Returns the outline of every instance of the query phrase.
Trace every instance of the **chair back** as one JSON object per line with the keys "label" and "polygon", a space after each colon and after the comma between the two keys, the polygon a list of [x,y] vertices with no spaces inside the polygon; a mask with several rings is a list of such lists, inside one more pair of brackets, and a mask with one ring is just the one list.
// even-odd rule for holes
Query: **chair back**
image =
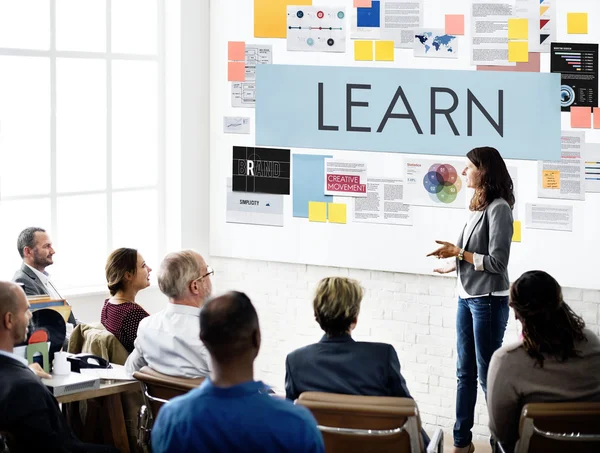
{"label": "chair back", "polygon": [[525,405],[522,411],[520,423],[520,437],[517,452],[522,453],[529,452],[533,453],[542,452],[547,453],[562,452],[575,453],[600,452],[600,402],[594,403],[533,403]]}
{"label": "chair back", "polygon": [[295,403],[307,407],[317,420],[318,426],[323,436],[327,453],[360,453],[364,452],[377,453],[383,452],[408,453],[421,453],[423,449],[420,432],[420,422],[418,409],[414,400],[407,398],[359,396],[314,392],[303,392]]}
{"label": "chair back", "polygon": [[17,453],[14,440],[11,434],[5,431],[0,431],[0,453]]}

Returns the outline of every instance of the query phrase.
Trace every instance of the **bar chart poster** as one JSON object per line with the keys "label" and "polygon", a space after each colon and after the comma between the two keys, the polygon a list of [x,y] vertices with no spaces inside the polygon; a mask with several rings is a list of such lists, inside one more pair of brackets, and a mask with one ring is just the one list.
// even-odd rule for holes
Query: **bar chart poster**
{"label": "bar chart poster", "polygon": [[576,43],[551,43],[551,72],[561,74],[561,111],[569,111],[572,106],[598,107],[598,44]]}

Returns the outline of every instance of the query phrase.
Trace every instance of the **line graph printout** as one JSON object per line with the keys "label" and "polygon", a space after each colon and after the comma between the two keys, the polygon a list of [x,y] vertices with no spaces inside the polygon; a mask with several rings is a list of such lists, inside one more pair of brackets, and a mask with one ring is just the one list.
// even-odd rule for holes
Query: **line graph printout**
{"label": "line graph printout", "polygon": [[341,7],[293,6],[287,6],[287,50],[294,51],[337,52],[345,52],[346,46],[346,18],[345,8]]}

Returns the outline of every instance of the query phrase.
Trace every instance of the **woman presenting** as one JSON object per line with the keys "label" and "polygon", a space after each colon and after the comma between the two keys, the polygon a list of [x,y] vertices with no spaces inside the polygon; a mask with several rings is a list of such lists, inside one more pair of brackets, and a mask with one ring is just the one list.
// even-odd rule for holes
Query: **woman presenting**
{"label": "woman presenting", "polygon": [[513,231],[512,208],[514,204],[513,183],[504,161],[496,149],[489,147],[472,149],[467,155],[467,164],[462,173],[468,186],[475,191],[470,203],[470,215],[456,245],[442,241],[435,241],[442,246],[428,255],[442,259],[456,257],[452,265],[433,270],[442,274],[457,271],[457,283],[458,303],[456,324],[457,328],[457,376],[456,421],[454,427],[454,453],[474,453],[471,430],[474,423],[474,415],[477,393],[477,377],[487,398],[487,375],[492,353],[501,346],[508,319],[508,298],[510,285],[507,270]]}

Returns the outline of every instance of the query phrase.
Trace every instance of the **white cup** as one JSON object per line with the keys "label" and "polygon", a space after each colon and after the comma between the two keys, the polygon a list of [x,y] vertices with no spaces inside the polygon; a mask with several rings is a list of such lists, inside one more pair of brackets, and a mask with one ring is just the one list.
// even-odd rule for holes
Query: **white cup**
{"label": "white cup", "polygon": [[53,368],[52,371],[54,375],[66,375],[70,374],[71,370],[71,365],[67,358],[67,353],[63,352],[57,352],[54,356]]}

